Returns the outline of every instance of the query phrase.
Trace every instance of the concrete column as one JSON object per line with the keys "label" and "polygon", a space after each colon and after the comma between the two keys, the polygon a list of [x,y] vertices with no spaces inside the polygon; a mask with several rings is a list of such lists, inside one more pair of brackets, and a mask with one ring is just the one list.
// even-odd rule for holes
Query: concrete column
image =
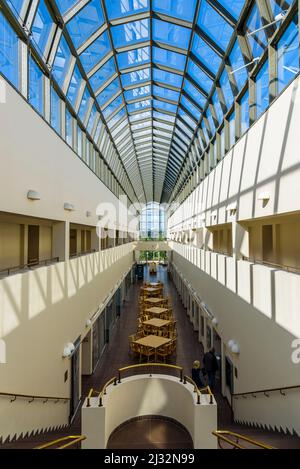
{"label": "concrete column", "polygon": [[239,223],[235,221],[233,222],[232,223],[232,231],[233,257],[237,260],[242,258],[242,256],[249,257],[249,234],[248,230]]}
{"label": "concrete column", "polygon": [[99,237],[98,236],[96,229],[92,231],[91,236],[91,248],[92,250],[95,249],[97,253],[98,252],[101,250],[101,238]]}
{"label": "concrete column", "polygon": [[69,221],[59,222],[53,225],[52,234],[52,257],[59,257],[59,261],[65,261],[69,260],[69,244],[70,228],[70,224]]}
{"label": "concrete column", "polygon": [[210,249],[213,250],[213,236],[212,232],[205,227],[203,229],[203,246],[204,250]]}

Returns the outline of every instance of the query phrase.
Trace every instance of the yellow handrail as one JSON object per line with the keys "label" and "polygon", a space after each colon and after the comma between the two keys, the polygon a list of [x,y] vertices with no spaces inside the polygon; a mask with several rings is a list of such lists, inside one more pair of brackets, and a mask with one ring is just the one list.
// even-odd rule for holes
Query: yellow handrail
{"label": "yellow handrail", "polygon": [[161,367],[179,370],[180,372],[180,381],[182,381],[183,367],[176,365],[167,364],[163,363],[146,363],[142,364],[130,365],[119,369],[118,372],[118,381],[120,384],[121,380],[121,374],[123,371],[127,371],[131,369],[138,368],[148,367],[150,366],[157,367]]}
{"label": "yellow handrail", "polygon": [[201,393],[197,385],[194,381],[193,379],[188,376],[184,376],[184,383],[185,385],[187,381],[193,385],[194,387],[194,391],[197,395],[197,404],[200,404],[200,401]]}
{"label": "yellow handrail", "polygon": [[50,448],[55,445],[56,445],[65,441],[71,440],[70,442],[56,448],[54,449],[65,449],[78,443],[86,439],[86,436],[80,435],[70,435],[54,440],[53,441],[39,446],[34,449],[43,449]]}
{"label": "yellow handrail", "polygon": [[[273,447],[257,441],[255,440],[234,432],[229,431],[217,430],[211,433],[219,439],[217,440],[221,440],[226,442],[233,446],[234,448],[241,449],[247,449],[247,448],[239,444],[239,440],[241,440],[263,449],[277,449]],[[232,441],[229,437],[228,439],[229,436],[233,437],[237,439],[237,441]],[[222,447],[220,446],[223,449]]]}

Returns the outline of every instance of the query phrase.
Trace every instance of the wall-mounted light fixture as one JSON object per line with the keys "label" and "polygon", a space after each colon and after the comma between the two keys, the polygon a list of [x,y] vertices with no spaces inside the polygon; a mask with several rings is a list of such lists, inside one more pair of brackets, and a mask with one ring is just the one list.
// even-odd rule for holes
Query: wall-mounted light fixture
{"label": "wall-mounted light fixture", "polygon": [[86,217],[91,217],[92,213],[91,211],[86,211]]}
{"label": "wall-mounted light fixture", "polygon": [[64,210],[69,211],[74,211],[75,209],[75,208],[73,204],[69,203],[65,202],[67,203],[64,203]]}
{"label": "wall-mounted light fixture", "polygon": [[64,348],[63,353],[63,357],[65,358],[69,358],[71,356],[75,349],[75,347],[73,343],[68,343]]}
{"label": "wall-mounted light fixture", "polygon": [[228,205],[226,209],[227,212],[229,212],[229,215],[232,216],[236,214],[237,210],[237,202],[235,202],[233,203]]}
{"label": "wall-mounted light fixture", "polygon": [[216,326],[218,326],[219,322],[217,318],[215,316],[212,321],[212,324]]}
{"label": "wall-mounted light fixture", "polygon": [[263,192],[258,195],[257,200],[261,201],[262,203],[262,207],[265,207],[268,203],[270,199],[270,194],[267,192]]}
{"label": "wall-mounted light fixture", "polygon": [[86,327],[90,327],[92,323],[91,319],[88,318],[86,321],[86,325],[85,323]]}
{"label": "wall-mounted light fixture", "polygon": [[34,190],[29,190],[27,194],[27,198],[30,200],[40,200],[41,198],[40,193]]}
{"label": "wall-mounted light fixture", "polygon": [[229,349],[230,349],[232,353],[237,354],[241,353],[240,352],[240,349],[239,344],[232,339],[230,340],[229,340],[227,344]]}

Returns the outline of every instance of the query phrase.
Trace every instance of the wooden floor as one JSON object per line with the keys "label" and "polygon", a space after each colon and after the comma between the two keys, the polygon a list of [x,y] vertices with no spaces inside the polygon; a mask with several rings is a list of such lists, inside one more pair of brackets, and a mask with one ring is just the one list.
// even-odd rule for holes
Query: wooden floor
{"label": "wooden floor", "polygon": [[[101,359],[93,375],[82,378],[82,393],[83,399],[88,393],[90,388],[99,389],[111,378],[116,375],[119,368],[136,362],[129,355],[128,336],[136,332],[138,297],[142,280],[132,285],[124,303],[120,317],[116,323],[110,343],[106,347]],[[163,280],[165,288],[165,294],[172,297],[174,316],[177,321],[178,336],[176,364],[183,366],[185,374],[191,375],[192,362],[196,359],[203,359],[203,349],[198,340],[198,333],[194,331],[184,308],[173,284],[168,278],[166,268],[160,266],[156,275],[146,274],[146,279],[157,280]],[[231,423],[230,409],[228,403],[220,394],[217,382],[217,388],[215,394],[218,404],[218,428],[235,431],[249,436],[279,448],[300,448],[300,438],[275,432],[268,431]],[[70,426],[60,431],[55,431],[37,435],[3,444],[0,448],[31,448],[48,441],[70,434],[81,434],[81,414],[80,409]]]}

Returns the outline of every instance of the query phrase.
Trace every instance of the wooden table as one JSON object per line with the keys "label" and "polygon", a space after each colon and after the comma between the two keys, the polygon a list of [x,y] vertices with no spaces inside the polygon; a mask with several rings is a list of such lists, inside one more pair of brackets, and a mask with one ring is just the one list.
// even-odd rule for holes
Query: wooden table
{"label": "wooden table", "polygon": [[159,318],[161,314],[163,314],[167,312],[168,310],[167,308],[157,307],[153,307],[145,310],[146,315],[147,314],[151,314],[151,315]]}
{"label": "wooden table", "polygon": [[150,286],[153,287],[161,287],[159,286],[163,287],[163,284],[162,283],[154,282],[150,282]]}
{"label": "wooden table", "polygon": [[160,292],[160,288],[146,287],[142,287],[142,290],[147,293],[151,294],[151,293],[153,294],[158,293]]}
{"label": "wooden table", "polygon": [[149,297],[151,298],[146,298],[145,301],[146,302],[150,303],[154,305],[156,305],[162,302],[163,300],[164,302],[164,298],[159,298]]}
{"label": "wooden table", "polygon": [[135,341],[134,342],[134,343],[150,348],[154,348],[155,350],[155,362],[156,360],[156,352],[158,348],[171,342],[171,340],[170,339],[154,335],[149,335]]}
{"label": "wooden table", "polygon": [[172,322],[169,320],[165,320],[157,318],[153,318],[149,320],[143,322],[144,325],[148,325],[152,327],[158,328],[162,328],[169,325]]}

